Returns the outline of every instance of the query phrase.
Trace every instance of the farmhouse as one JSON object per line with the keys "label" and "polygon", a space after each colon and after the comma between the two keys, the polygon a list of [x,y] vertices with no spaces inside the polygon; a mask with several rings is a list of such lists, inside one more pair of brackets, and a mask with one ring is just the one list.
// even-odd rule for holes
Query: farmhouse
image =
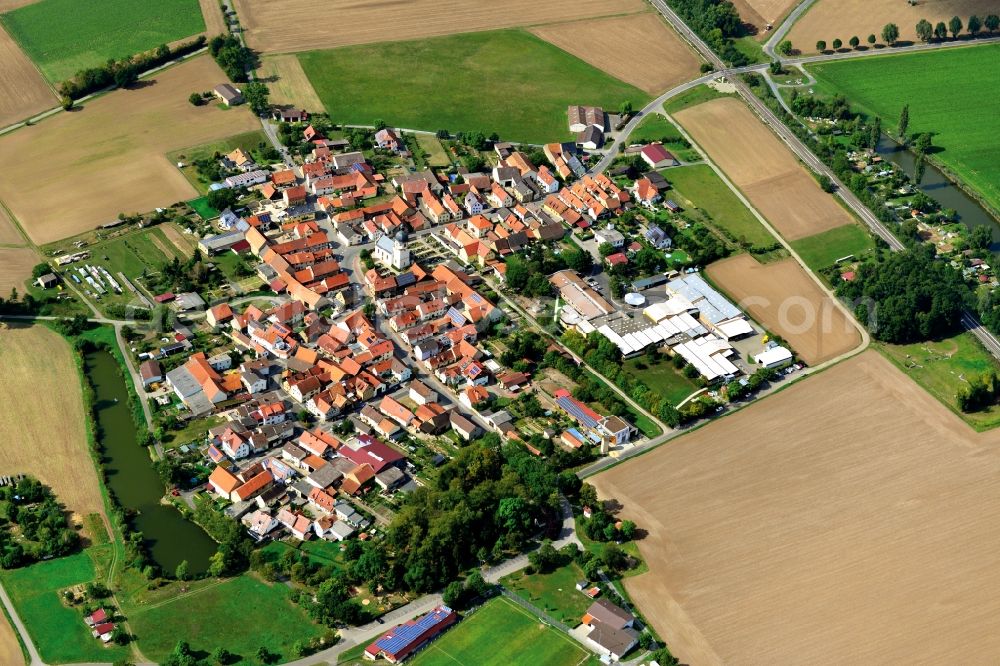
{"label": "farmhouse", "polygon": [[579,147],[589,150],[595,150],[601,148],[604,143],[604,136],[603,131],[592,125],[587,127],[582,131],[578,133],[576,142]]}
{"label": "farmhouse", "polygon": [[631,614],[607,600],[600,600],[594,602],[588,609],[581,622],[592,629],[587,635],[587,642],[600,653],[609,657],[614,661],[618,661],[633,648],[637,645],[639,634],[633,627],[635,618]]}
{"label": "farmhouse", "polygon": [[679,161],[659,143],[652,143],[643,147],[640,153],[641,157],[650,167],[655,169],[679,165]]}
{"label": "farmhouse", "polygon": [[571,105],[568,109],[569,131],[576,133],[582,132],[589,127],[593,127],[602,133],[607,130],[606,118],[604,110],[600,107],[579,106]]}
{"label": "farmhouse", "polygon": [[240,90],[228,83],[224,83],[217,86],[213,89],[213,94],[225,104],[231,106],[241,104],[244,100]]}

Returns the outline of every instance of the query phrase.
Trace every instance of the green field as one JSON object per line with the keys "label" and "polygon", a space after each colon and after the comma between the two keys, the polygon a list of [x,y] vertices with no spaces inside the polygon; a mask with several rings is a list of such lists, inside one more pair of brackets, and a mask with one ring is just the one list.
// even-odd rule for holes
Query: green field
{"label": "green field", "polygon": [[964,332],[956,336],[938,342],[924,342],[905,345],[880,344],[876,346],[885,356],[929,393],[954,412],[979,432],[1000,426],[1000,406],[992,406],[986,411],[971,413],[961,413],[956,406],[956,394],[967,384],[964,378],[984,374],[991,371],[1000,373],[1000,365],[969,332]]}
{"label": "green field", "polygon": [[852,255],[857,258],[861,258],[867,252],[874,249],[874,242],[869,234],[861,226],[854,224],[849,224],[826,231],[791,243],[793,248],[811,269],[817,271],[830,267],[838,260]]}
{"label": "green field", "polygon": [[305,641],[323,634],[322,629],[309,620],[304,611],[289,601],[291,589],[282,584],[264,584],[249,574],[217,584],[204,587],[195,593],[146,608],[132,609],[129,619],[144,655],[161,663],[180,639],[189,641],[193,650],[209,653],[216,647],[223,647],[242,658],[238,664],[257,664],[254,654],[261,645],[283,656],[282,662],[295,658],[293,647],[297,641]]}
{"label": "green field", "polygon": [[629,143],[636,144],[655,142],[661,142],[683,162],[696,162],[701,160],[701,155],[686,142],[676,127],[663,116],[655,113],[646,116],[629,136]]}
{"label": "green field", "polygon": [[110,58],[123,58],[205,31],[205,25],[198,0],[158,0],[154,2],[139,0],[87,0],[85,7],[77,0],[41,0],[0,16],[0,22],[51,82],[56,83],[70,78],[81,69],[103,65]]}
{"label": "green field", "polygon": [[204,220],[209,220],[219,216],[220,212],[208,204],[207,196],[202,196],[187,202],[187,204]]}
{"label": "green field", "polygon": [[646,357],[639,357],[624,361],[623,368],[631,376],[647,385],[651,390],[667,399],[671,404],[676,405],[685,398],[701,388],[696,382],[686,377],[679,371],[675,369],[670,361],[665,359],[651,365]]}
{"label": "green field", "polygon": [[576,666],[589,658],[589,653],[571,638],[553,628],[543,624],[535,616],[503,597],[491,601],[460,622],[441,637],[431,643],[412,660],[413,666],[507,666],[513,664],[544,664],[548,666]]}
{"label": "green field", "polygon": [[716,90],[705,85],[700,85],[666,101],[663,106],[664,110],[669,114],[674,114],[684,109],[721,97],[726,97],[733,96],[717,92]]}
{"label": "green field", "polygon": [[536,606],[542,609],[554,618],[571,627],[576,626],[593,601],[575,587],[577,582],[586,579],[581,568],[572,562],[546,574],[535,573],[528,576],[523,570],[501,579],[501,584]]}
{"label": "green field", "polygon": [[420,40],[355,46],[298,54],[304,70],[334,122],[372,125],[379,119],[390,125],[414,129],[496,133],[504,140],[542,143],[569,138],[566,111],[569,104],[599,105],[614,111],[627,99],[638,109],[650,98],[646,93],[607,74],[520,29],[461,34]]}
{"label": "green field", "polygon": [[45,663],[89,662],[109,662],[129,656],[129,648],[117,646],[106,646],[99,640],[93,638],[83,620],[82,610],[64,605],[58,591],[68,587],[94,581],[96,569],[86,551],[73,555],[34,564],[24,568],[0,571],[0,578]]}
{"label": "green field", "polygon": [[932,52],[857,59],[811,66],[810,70],[822,84],[845,95],[859,110],[882,117],[883,127],[895,133],[903,104],[910,105],[909,133],[933,132],[933,145],[942,149],[931,155],[973,189],[980,193],[995,210],[1000,210],[1000,117],[996,112],[996,105],[987,101],[1000,99],[1000,76],[996,76],[996,64],[1000,59],[1000,43],[955,49],[944,49]]}
{"label": "green field", "polygon": [[237,148],[241,148],[258,162],[262,163],[259,156],[261,143],[267,145],[267,138],[262,130],[255,130],[233,136],[211,143],[186,148],[168,153],[167,157],[173,164],[182,163],[186,165],[181,171],[189,182],[200,192],[207,193],[211,182],[204,178],[192,164],[197,160],[213,157],[217,154],[222,155],[228,154]]}
{"label": "green field", "polygon": [[767,247],[777,242],[776,240],[713,170],[709,165],[694,165],[681,168],[668,169],[662,172],[675,189],[664,195],[673,199],[691,213],[691,205],[708,215],[708,223],[720,228],[729,233],[734,240],[739,241],[744,240],[752,246]]}

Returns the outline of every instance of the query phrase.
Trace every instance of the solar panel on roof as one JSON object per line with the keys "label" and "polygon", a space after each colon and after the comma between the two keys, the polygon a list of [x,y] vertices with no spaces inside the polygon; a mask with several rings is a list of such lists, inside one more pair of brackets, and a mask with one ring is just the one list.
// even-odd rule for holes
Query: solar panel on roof
{"label": "solar panel on roof", "polygon": [[580,405],[572,398],[564,396],[557,399],[557,403],[568,413],[579,421],[583,425],[589,428],[593,428],[597,426],[597,421],[583,411]]}
{"label": "solar panel on roof", "polygon": [[399,626],[379,639],[374,643],[382,650],[389,653],[398,653],[423,635],[428,629],[432,628],[446,619],[451,611],[446,607],[440,607],[410,623]]}

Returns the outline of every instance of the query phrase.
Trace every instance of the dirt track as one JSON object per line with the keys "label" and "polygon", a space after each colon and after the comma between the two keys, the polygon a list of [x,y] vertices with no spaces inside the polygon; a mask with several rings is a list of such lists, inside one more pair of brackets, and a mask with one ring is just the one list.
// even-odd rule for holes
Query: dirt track
{"label": "dirt track", "polygon": [[10,156],[0,183],[0,197],[14,213],[34,242],[39,245],[72,236],[114,220],[120,212],[142,212],[194,197],[198,194],[165,155],[168,151],[204,143],[260,127],[259,123],[244,106],[222,111],[213,104],[193,108],[188,101],[190,92],[209,90],[226,78],[217,65],[205,54],[161,72],[133,89],[111,92],[69,113],[63,113],[0,138],[0,154]]}
{"label": "dirt track", "polygon": [[982,19],[988,14],[998,12],[998,3],[994,0],[921,0],[914,6],[899,0],[820,0],[797,21],[788,35],[795,48],[805,53],[815,52],[816,41],[825,40],[829,46],[835,38],[841,39],[846,46],[851,36],[858,36],[863,44],[867,44],[867,35],[874,33],[880,43],[882,26],[892,22],[900,28],[900,40],[916,41],[915,25],[923,18],[934,24],[940,21],[947,23],[952,16],[958,15],[965,25],[970,15],[976,14]]}
{"label": "dirt track", "polygon": [[684,110],[676,114],[676,118],[769,222],[790,242],[840,226],[852,223],[852,219],[797,161],[790,151],[740,100],[733,98],[720,98]]}
{"label": "dirt track", "polygon": [[651,534],[638,544],[651,572],[626,581],[630,594],[682,662],[694,664],[897,664],[910,663],[993,664],[1000,651],[1000,634],[992,630],[1000,607],[998,553],[1000,549],[1000,432],[978,435],[875,352],[869,351],[754,405],[593,478],[602,497],[614,497],[624,505],[623,514]]}
{"label": "dirt track", "polygon": [[640,0],[556,0],[549,3],[532,0],[509,0],[500,5],[482,0],[411,0],[407,2],[392,0],[274,0],[267,2],[252,0],[234,0],[249,45],[262,53],[292,52],[349,45],[403,40],[514,27],[538,25],[601,16],[610,16],[644,11],[649,7]]}
{"label": "dirt track", "polygon": [[57,334],[41,326],[0,328],[0,403],[6,407],[0,414],[0,474],[26,473],[32,474],[51,487],[61,502],[78,516],[104,512],[96,472],[88,450],[85,426],[85,416],[79,379],[71,347]]}
{"label": "dirt track", "polygon": [[0,127],[4,127],[28,118],[57,104],[58,100],[55,94],[30,60],[4,29],[0,26]]}
{"label": "dirt track", "polygon": [[845,315],[792,258],[761,265],[750,255],[742,254],[709,265],[706,269],[708,276],[734,299],[738,305],[769,330],[787,340],[798,355],[810,365],[814,366],[852,350],[862,342],[859,332]]}
{"label": "dirt track", "polygon": [[681,82],[697,76],[700,61],[687,45],[654,12],[628,16],[594,19],[542,26],[531,30],[534,34],[619,79],[653,94],[662,92]]}

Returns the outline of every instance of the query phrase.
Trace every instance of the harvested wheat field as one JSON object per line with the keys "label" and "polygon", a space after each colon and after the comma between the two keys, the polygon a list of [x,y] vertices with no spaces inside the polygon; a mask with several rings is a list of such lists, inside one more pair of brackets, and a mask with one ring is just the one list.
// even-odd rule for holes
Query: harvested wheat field
{"label": "harvested wheat field", "polygon": [[982,18],[991,13],[998,13],[998,3],[994,0],[921,0],[912,6],[907,2],[896,0],[820,0],[794,24],[788,36],[796,48],[803,52],[814,52],[817,41],[822,40],[831,45],[834,38],[840,38],[846,45],[852,36],[858,36],[863,44],[867,44],[867,36],[873,33],[881,43],[881,31],[883,26],[891,22],[898,25],[900,32],[900,42],[917,41],[915,26],[923,18],[934,24],[941,21],[947,24],[951,17],[958,15],[965,24],[971,14],[975,14]]}
{"label": "harvested wheat field", "polygon": [[25,294],[25,282],[31,278],[33,267],[42,260],[33,249],[25,247],[14,248],[10,247],[0,247],[0,297],[7,298],[10,294],[12,289],[17,289],[20,294]]}
{"label": "harvested wheat field", "polygon": [[738,11],[743,21],[753,25],[758,31],[757,36],[763,40],[771,34],[764,29],[769,23],[776,27],[792,8],[799,4],[799,0],[733,0],[732,3]]}
{"label": "harvested wheat field", "polygon": [[24,239],[0,202],[0,246],[8,246],[13,245],[20,246],[26,244]]}
{"label": "harvested wheat field", "polygon": [[87,514],[104,512],[96,471],[88,449],[82,393],[72,348],[61,336],[42,326],[0,328],[0,404],[5,406],[0,415],[0,474],[28,473],[35,476],[51,487],[59,499],[78,519]]}
{"label": "harvested wheat field", "polygon": [[206,27],[205,34],[209,39],[220,34],[227,34],[228,30],[221,9],[217,0],[199,0],[200,5]]}
{"label": "harvested wheat field", "polygon": [[236,0],[235,5],[241,20],[249,46],[265,54],[322,49],[348,45],[415,39],[427,37],[563,22],[569,17],[580,19],[640,12],[649,9],[642,0],[556,0],[546,3],[533,0],[509,0],[500,5],[482,0],[412,0],[400,3],[395,0],[275,0],[268,2],[253,0]]}
{"label": "harvested wheat field", "polygon": [[0,616],[0,663],[13,666],[22,666],[25,662],[17,637],[14,632],[14,630],[6,616]]}
{"label": "harvested wheat field", "polygon": [[0,198],[11,209],[33,241],[39,245],[69,237],[114,220],[120,212],[140,212],[194,198],[198,193],[164,155],[169,151],[209,142],[260,127],[254,116],[244,106],[222,111],[214,103],[196,108],[187,101],[191,91],[209,90],[226,78],[213,60],[203,55],[158,73],[132,90],[118,90],[85,104],[80,110],[64,113],[0,138],[0,153],[9,157],[0,186]]}
{"label": "harvested wheat field", "polygon": [[4,127],[28,118],[56,105],[58,101],[57,97],[31,61],[4,29],[0,26],[0,127]]}
{"label": "harvested wheat field", "polygon": [[767,220],[788,240],[798,240],[833,228],[852,223],[852,219],[830,194],[824,192],[815,180],[797,160],[787,147],[739,100],[734,98],[720,98],[679,111],[675,117]]}
{"label": "harvested wheat field", "polygon": [[800,358],[812,366],[837,357],[857,347],[863,341],[855,324],[817,284],[793,258],[761,265],[751,255],[741,254],[712,264],[706,268],[707,275],[736,301],[738,306],[771,331],[788,341]]}
{"label": "harvested wheat field", "polygon": [[626,581],[626,587],[643,612],[681,661],[693,664],[994,664],[1000,651],[1000,634],[994,630],[1000,597],[1000,434],[977,434],[879,354],[869,351],[592,479],[601,496],[621,501],[623,515],[650,532],[638,545],[651,571]]}
{"label": "harvested wheat field", "polygon": [[284,106],[316,112],[325,109],[303,69],[299,60],[295,55],[286,54],[265,57],[261,59],[261,66],[258,72],[258,78],[262,81],[266,82],[270,90],[270,102],[277,106]]}
{"label": "harvested wheat field", "polygon": [[542,26],[531,30],[534,34],[615,77],[652,94],[662,92],[697,75],[700,61],[695,54],[655,12],[628,16],[594,19]]}
{"label": "harvested wheat field", "polygon": [[[192,256],[196,248],[197,244],[193,237],[185,234],[180,231],[174,222],[159,226],[165,236],[175,248],[185,256]],[[167,252],[165,255],[170,256],[173,252]]]}

